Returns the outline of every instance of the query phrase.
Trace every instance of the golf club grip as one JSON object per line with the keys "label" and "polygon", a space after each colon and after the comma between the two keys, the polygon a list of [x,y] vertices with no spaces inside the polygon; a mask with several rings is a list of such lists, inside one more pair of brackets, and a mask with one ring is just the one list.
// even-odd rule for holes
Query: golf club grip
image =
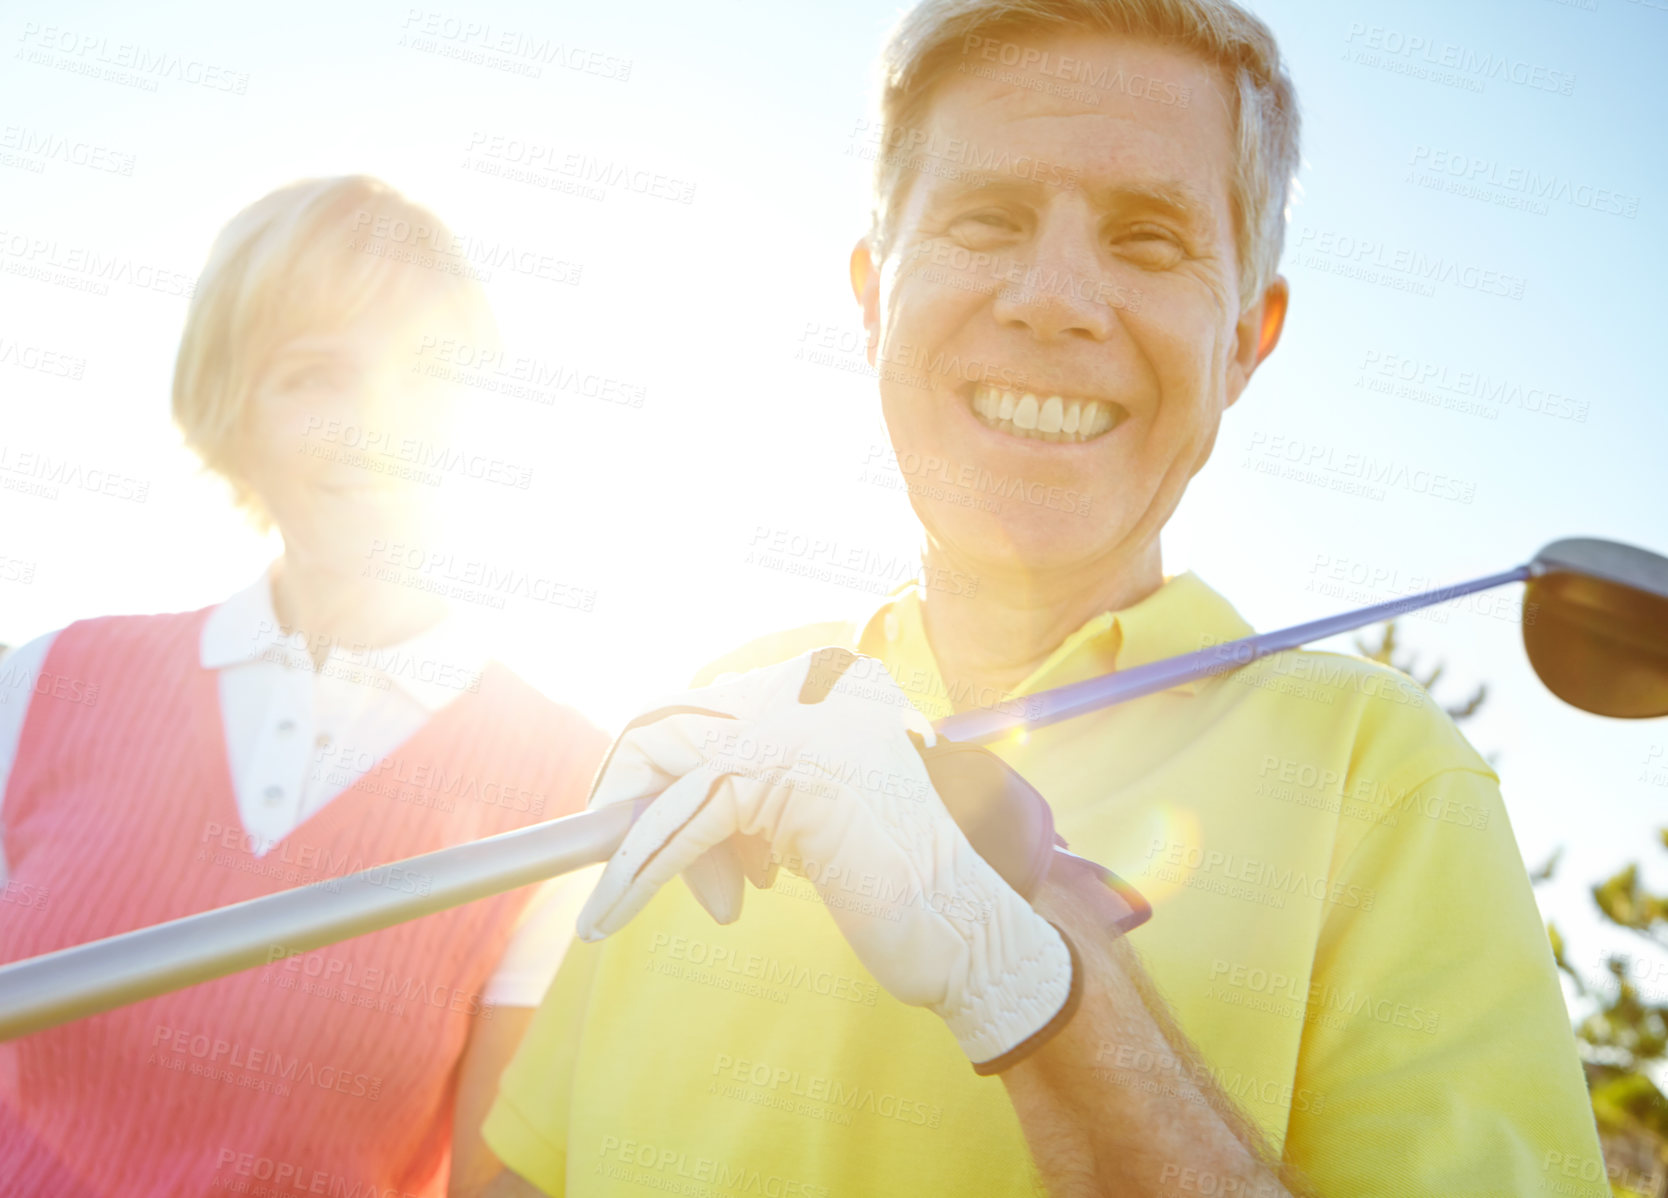
{"label": "golf club grip", "polygon": [[972,846],[1018,894],[1030,902],[1036,898],[1045,878],[1057,864],[1064,866],[1063,877],[1086,873],[1098,882],[1095,901],[1104,930],[1109,935],[1127,933],[1150,919],[1153,908],[1138,890],[1101,864],[1069,852],[1065,839],[1056,834],[1051,808],[1039,791],[1005,761],[983,746],[949,740],[941,735],[932,748],[916,742],[936,791]]}
{"label": "golf club grip", "polygon": [[939,739],[931,748],[916,743],[936,792],[974,849],[1022,898],[1033,899],[1046,873],[1056,841],[1051,809],[1043,798],[1019,774],[986,748]]}

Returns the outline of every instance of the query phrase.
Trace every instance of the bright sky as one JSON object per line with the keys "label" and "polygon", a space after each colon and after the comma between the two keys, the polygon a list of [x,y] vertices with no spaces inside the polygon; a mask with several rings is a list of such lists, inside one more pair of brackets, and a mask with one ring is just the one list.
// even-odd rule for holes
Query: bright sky
{"label": "bright sky", "polygon": [[[146,487],[144,503],[68,488],[55,499],[0,489],[0,642],[15,644],[81,616],[199,608],[248,583],[278,548],[247,531],[181,448],[168,419],[169,376],[186,305],[165,280],[194,276],[223,221],[270,188],[304,175],[377,174],[444,214],[456,230],[583,266],[577,285],[497,271],[491,286],[512,350],[643,395],[640,408],[572,395],[551,406],[481,395],[483,436],[535,472],[528,491],[459,494],[483,525],[467,551],[596,593],[592,612],[513,601],[492,627],[506,657],[538,684],[611,726],[721,652],[767,630],[853,613],[866,595],[745,563],[753,539],[778,530],[893,556],[913,551],[918,533],[901,491],[864,479],[885,436],[844,277],[849,247],[865,226],[870,65],[896,1],[566,4],[496,2],[444,8],[293,0],[280,10],[204,4],[2,3],[0,19],[0,445],[127,476]],[[1555,537],[1597,534],[1668,552],[1668,408],[1657,395],[1661,280],[1668,275],[1668,180],[1659,125],[1668,108],[1668,4],[1661,0],[1367,3],[1273,0],[1256,6],[1283,43],[1303,103],[1306,153],[1283,266],[1295,294],[1283,345],[1230,416],[1166,539],[1166,570],[1194,569],[1263,630],[1515,565]],[[1608,722],[1564,708],[1537,685],[1519,648],[1515,588],[1405,622],[1405,643],[1448,667],[1437,697],[1456,702],[1482,679],[1491,697],[1466,734],[1497,761],[1523,855],[1534,864],[1565,847],[1559,879],[1538,892],[1591,969],[1603,944],[1584,887],[1640,854],[1668,886],[1653,830],[1668,822],[1668,725]],[[503,176],[532,153],[584,156],[665,176],[669,199],[612,187],[574,196]],[[17,273],[70,255],[123,256],[159,287],[114,283],[100,296]],[[561,44],[567,57],[533,77],[502,69],[527,42]],[[199,64],[188,73],[139,69],[135,56]],[[1416,258],[1442,275],[1424,284],[1406,266]]]}

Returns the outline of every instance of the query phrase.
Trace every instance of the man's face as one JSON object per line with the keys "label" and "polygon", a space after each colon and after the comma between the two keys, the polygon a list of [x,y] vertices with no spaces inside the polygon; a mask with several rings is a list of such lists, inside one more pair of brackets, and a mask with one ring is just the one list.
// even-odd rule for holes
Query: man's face
{"label": "man's face", "polygon": [[[915,151],[890,251],[864,297],[891,439],[918,513],[934,540],[964,560],[1053,572],[1085,569],[1132,556],[1151,544],[1210,453],[1221,417],[1273,339],[1263,335],[1263,304],[1243,315],[1230,198],[1234,137],[1227,94],[1215,68],[1191,54],[1146,41],[1070,33],[1019,39],[1054,64],[1075,59],[1082,83],[985,60],[975,47],[942,79],[918,130],[903,131],[899,152]],[[865,274],[860,249],[853,283]]]}

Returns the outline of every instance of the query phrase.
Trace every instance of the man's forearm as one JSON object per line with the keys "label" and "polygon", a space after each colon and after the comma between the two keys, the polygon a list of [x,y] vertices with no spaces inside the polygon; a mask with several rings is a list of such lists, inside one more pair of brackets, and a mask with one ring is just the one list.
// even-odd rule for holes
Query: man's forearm
{"label": "man's forearm", "polygon": [[1184,1196],[1204,1192],[1247,1198],[1301,1198],[1310,1192],[1272,1160],[1261,1137],[1219,1089],[1171,1018],[1126,939],[1105,934],[1115,914],[1102,885],[1087,866],[1059,856],[1034,905],[1073,942],[1084,973],[1081,1006],[1064,1029],[1034,1054],[1001,1074],[1040,1172],[1055,1198],[1107,1194]]}

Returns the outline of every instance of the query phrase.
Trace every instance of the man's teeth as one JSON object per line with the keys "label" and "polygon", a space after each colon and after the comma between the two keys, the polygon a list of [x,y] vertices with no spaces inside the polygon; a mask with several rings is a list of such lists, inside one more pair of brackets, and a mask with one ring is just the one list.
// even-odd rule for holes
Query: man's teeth
{"label": "man's teeth", "polygon": [[1081,442],[1095,438],[1116,426],[1125,414],[1121,408],[1097,401],[1076,399],[1053,395],[1042,397],[1032,393],[1017,393],[981,384],[973,391],[972,404],[975,414],[988,426],[1012,435],[1052,442]]}

